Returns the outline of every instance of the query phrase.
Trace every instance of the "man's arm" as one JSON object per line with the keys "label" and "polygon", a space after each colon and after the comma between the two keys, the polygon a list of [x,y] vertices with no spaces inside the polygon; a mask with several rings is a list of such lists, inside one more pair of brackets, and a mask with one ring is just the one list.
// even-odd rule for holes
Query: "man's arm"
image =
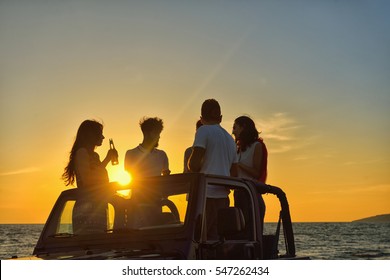
{"label": "man's arm", "polygon": [[205,149],[201,147],[193,147],[192,152],[189,159],[188,164],[188,169],[192,172],[199,172],[201,169],[203,163],[203,159],[205,154]]}
{"label": "man's arm", "polygon": [[171,172],[169,168],[169,163],[167,155],[164,151],[162,151],[163,155],[163,165],[161,173],[162,176],[165,176],[170,175]]}
{"label": "man's arm", "polygon": [[238,165],[237,163],[233,163],[230,170],[230,176],[234,177],[238,177]]}
{"label": "man's arm", "polygon": [[130,174],[134,178],[135,175],[136,177],[136,171],[134,170],[135,166],[134,165],[134,161],[131,150],[128,150],[125,155],[124,162],[124,168],[126,172]]}
{"label": "man's arm", "polygon": [[129,162],[128,164],[129,160],[129,157],[128,152],[129,154],[128,150],[125,154],[124,161],[124,167],[125,171],[129,172]]}

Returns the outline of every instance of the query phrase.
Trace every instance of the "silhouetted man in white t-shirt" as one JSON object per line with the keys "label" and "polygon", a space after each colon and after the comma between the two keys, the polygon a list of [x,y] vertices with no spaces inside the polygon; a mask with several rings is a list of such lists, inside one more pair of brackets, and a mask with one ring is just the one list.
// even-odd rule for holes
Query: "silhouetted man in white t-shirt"
{"label": "silhouetted man in white t-shirt", "polygon": [[[214,99],[208,99],[202,104],[201,113],[201,120],[203,124],[196,132],[193,146],[193,150],[188,163],[189,170],[192,172],[198,172],[202,173],[229,176],[237,176],[237,160],[236,145],[233,138],[225,129],[220,126],[222,119],[221,110],[218,102]],[[222,208],[229,207],[229,191],[225,187],[211,186],[207,186],[207,193],[206,215],[207,223],[207,231],[208,239],[218,239],[217,230],[217,215],[218,209]]]}

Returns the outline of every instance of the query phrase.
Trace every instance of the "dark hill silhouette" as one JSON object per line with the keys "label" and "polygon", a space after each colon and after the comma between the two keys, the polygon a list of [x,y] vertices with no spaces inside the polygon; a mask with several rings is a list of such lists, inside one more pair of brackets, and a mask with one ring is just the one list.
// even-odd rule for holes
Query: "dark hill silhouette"
{"label": "dark hill silhouette", "polygon": [[365,218],[352,221],[353,222],[368,222],[373,223],[386,222],[390,222],[390,214],[381,214],[383,215],[378,215]]}

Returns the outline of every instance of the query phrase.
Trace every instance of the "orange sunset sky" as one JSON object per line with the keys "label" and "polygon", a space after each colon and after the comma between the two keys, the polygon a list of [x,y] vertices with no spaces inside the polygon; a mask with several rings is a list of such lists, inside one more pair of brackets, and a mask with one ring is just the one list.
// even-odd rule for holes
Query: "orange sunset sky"
{"label": "orange sunset sky", "polygon": [[[196,122],[200,115],[200,106],[206,98],[215,98],[220,102],[223,116],[222,126],[230,132],[235,118],[245,113],[254,119],[269,150],[268,183],[283,188],[289,200],[293,222],[348,221],[374,215],[390,213],[390,17],[390,1],[232,1],[88,1],[0,0],[0,223],[44,223],[58,195],[67,188],[60,179],[79,124],[86,119],[96,119],[104,122],[105,142],[96,150],[103,158],[109,147],[108,138],[113,138],[120,156],[120,166],[108,166],[111,181],[119,180],[126,151],[142,142],[142,135],[137,122],[144,116],[163,118],[165,125],[159,147],[167,152],[172,173],[182,173],[184,149],[192,145]],[[275,207],[271,205],[267,209],[272,213]]]}

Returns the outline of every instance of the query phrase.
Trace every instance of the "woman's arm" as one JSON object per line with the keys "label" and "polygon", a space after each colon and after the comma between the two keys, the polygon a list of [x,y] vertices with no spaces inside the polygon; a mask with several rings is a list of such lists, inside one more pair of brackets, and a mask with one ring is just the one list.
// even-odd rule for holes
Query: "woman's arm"
{"label": "woman's arm", "polygon": [[76,151],[75,158],[75,165],[76,177],[79,177],[77,181],[80,183],[81,181],[82,183],[83,184],[89,184],[93,179],[93,175],[91,171],[90,162],[90,156],[88,152],[85,148],[80,148],[80,149]]}
{"label": "woman's arm", "polygon": [[118,152],[117,151],[113,149],[109,149],[106,156],[102,162],[102,164],[105,168],[111,160],[116,156],[118,156]]}

